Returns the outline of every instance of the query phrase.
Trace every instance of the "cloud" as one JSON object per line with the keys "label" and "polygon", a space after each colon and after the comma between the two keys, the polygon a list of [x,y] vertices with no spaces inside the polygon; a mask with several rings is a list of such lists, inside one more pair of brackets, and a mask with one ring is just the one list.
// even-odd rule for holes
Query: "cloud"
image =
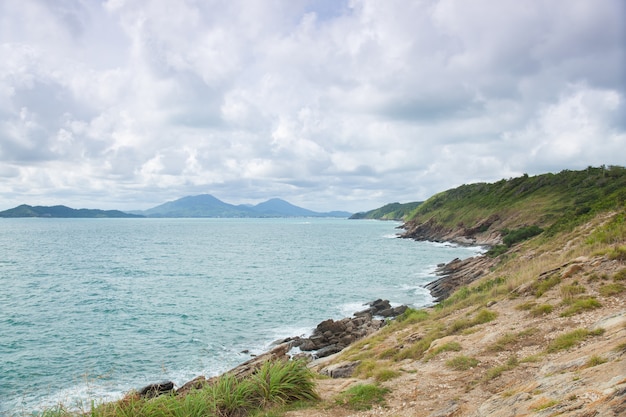
{"label": "cloud", "polygon": [[130,209],[145,208],[189,194],[210,193],[231,203],[256,202],[277,196],[312,209],[366,210],[394,201],[417,201],[458,184],[604,164],[624,164],[621,150],[626,148],[624,105],[626,86],[624,4],[620,0],[590,1],[507,0],[499,1],[424,0],[415,2],[362,0],[338,1],[162,1],[114,0],[91,2],[29,0],[2,3],[0,17],[0,190],[6,208],[23,203]]}

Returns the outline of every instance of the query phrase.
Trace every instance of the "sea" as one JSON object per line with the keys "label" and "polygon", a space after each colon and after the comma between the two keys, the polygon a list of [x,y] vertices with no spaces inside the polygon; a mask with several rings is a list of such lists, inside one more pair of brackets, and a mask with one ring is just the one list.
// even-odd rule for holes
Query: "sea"
{"label": "sea", "polygon": [[434,279],[437,264],[477,255],[483,248],[399,239],[399,222],[321,218],[239,219],[27,219],[0,219],[0,416],[32,415],[60,404],[69,409],[87,410],[94,404],[121,398],[124,393],[151,383],[169,379],[179,386],[199,375],[215,376],[267,350],[274,341],[287,337],[309,335],[320,321],[346,317],[365,308],[364,304],[380,298],[418,308],[434,303],[424,285]]}

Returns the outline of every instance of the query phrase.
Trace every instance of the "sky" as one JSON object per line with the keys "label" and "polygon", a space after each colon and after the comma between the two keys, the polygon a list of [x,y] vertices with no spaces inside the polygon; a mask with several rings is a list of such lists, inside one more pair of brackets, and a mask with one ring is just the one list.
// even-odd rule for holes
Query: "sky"
{"label": "sky", "polygon": [[602,165],[626,165],[626,1],[617,0],[0,0],[0,211],[22,204],[129,210],[144,209],[185,196],[209,193],[230,204],[253,204],[277,197],[312,210],[366,211],[393,202],[422,201],[439,192],[464,184]]}

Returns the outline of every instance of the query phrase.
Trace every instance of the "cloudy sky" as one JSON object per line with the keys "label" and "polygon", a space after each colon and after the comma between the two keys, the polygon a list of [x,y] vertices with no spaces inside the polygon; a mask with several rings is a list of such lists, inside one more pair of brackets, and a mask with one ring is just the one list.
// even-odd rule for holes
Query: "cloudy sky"
{"label": "cloudy sky", "polygon": [[0,210],[24,204],[114,209],[143,209],[184,196],[209,193],[229,203],[256,203],[276,196],[312,210],[366,211],[390,202],[422,201],[437,192],[466,183],[602,165],[626,165],[626,1],[617,0],[0,0]]}

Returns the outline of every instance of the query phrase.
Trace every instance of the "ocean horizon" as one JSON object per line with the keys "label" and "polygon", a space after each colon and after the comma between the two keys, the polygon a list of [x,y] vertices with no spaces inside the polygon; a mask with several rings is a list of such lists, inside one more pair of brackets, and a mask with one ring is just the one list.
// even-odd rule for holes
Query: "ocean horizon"
{"label": "ocean horizon", "polygon": [[273,219],[0,219],[0,310],[0,414],[15,415],[29,414],[60,404],[70,408],[87,408],[92,400],[96,403],[118,399],[126,392],[160,380],[173,380],[177,387],[199,375],[215,376],[268,349],[275,340],[293,336],[307,336],[322,320],[344,318],[364,308],[364,303],[380,298],[417,308],[432,304],[433,299],[423,286],[436,278],[434,274],[437,264],[478,254],[483,249],[397,238],[399,222],[317,218]]}

